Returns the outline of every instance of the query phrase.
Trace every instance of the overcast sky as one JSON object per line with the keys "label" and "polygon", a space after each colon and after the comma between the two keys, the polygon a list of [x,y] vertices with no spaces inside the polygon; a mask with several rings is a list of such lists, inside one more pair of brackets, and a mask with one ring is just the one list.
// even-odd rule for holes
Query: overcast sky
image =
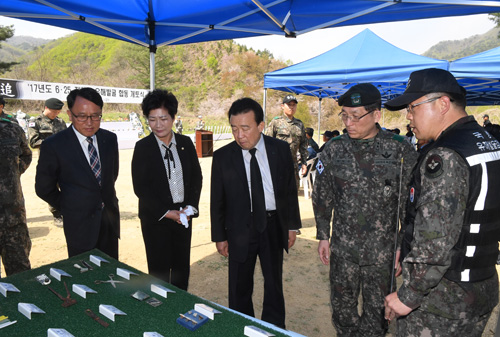
{"label": "overcast sky", "polygon": [[[277,58],[284,60],[291,60],[296,63],[312,58],[341,44],[366,28],[370,29],[382,38],[400,48],[418,54],[422,54],[435,44],[445,40],[457,40],[484,33],[493,28],[494,24],[486,14],[434,19],[416,20],[412,21],[323,29],[302,35],[295,38],[286,38],[282,36],[268,36],[252,38],[236,39],[237,43],[246,45],[256,50],[269,50]],[[16,36],[25,35],[49,39],[55,39],[72,33],[72,31],[50,26],[32,23],[27,21],[12,19],[0,16],[0,25],[14,25]]]}

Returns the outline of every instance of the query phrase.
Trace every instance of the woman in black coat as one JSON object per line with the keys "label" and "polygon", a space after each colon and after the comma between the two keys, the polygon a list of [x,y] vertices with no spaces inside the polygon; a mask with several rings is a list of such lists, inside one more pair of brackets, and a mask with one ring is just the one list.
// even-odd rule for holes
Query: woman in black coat
{"label": "woman in black coat", "polygon": [[190,270],[190,254],[192,230],[192,218],[198,216],[198,206],[202,184],[202,174],[194,145],[189,137],[174,133],[172,130],[178,106],[177,100],[173,94],[164,90],[154,90],[145,97],[142,103],[142,110],[148,121],[152,132],[149,136],[137,142],[135,146],[132,162],[132,175],[134,191],[139,199],[139,216],[146,250],[149,273],[182,289],[187,290]]}

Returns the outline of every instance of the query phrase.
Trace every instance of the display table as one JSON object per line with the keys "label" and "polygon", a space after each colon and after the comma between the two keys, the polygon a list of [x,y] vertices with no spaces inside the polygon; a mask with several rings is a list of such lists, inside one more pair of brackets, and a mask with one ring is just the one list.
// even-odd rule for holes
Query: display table
{"label": "display table", "polygon": [[[164,336],[244,336],[244,326],[254,325],[277,336],[289,336],[284,330],[273,330],[263,322],[237,313],[179,289],[174,286],[139,271],[110,257],[98,250],[94,250],[75,257],[1,279],[0,282],[14,285],[20,292],[7,292],[7,298],[0,294],[0,316],[8,316],[9,320],[18,322],[0,330],[0,335],[12,337],[19,336],[47,336],[48,328],[61,328],[76,336],[118,336],[122,337],[135,336],[142,337],[144,332],[156,332]],[[193,309],[196,303],[203,303],[222,312],[215,315],[215,320],[210,320],[193,332],[176,322],[177,318]],[[31,320],[17,310],[20,302],[34,304],[46,313],[32,313]],[[111,305],[127,314],[115,316],[115,322],[99,312],[99,305]],[[163,303],[156,307],[131,297],[137,290],[159,300]],[[78,302],[68,307],[62,307],[63,301],[47,288],[50,287],[65,298],[67,294],[63,282],[67,284],[71,298]],[[98,293],[86,293],[86,299],[72,291],[73,284],[85,285]],[[151,284],[157,284],[174,291],[165,298],[151,291]],[[61,277],[61,282],[49,274],[52,267],[72,275]],[[110,324],[107,329],[86,314],[88,308],[103,321]],[[138,274],[130,276],[130,281],[117,275],[118,267]],[[82,266],[81,260],[86,261],[93,269],[83,273],[73,265],[77,263]],[[100,267],[90,261],[90,254],[106,259],[109,263],[101,263]],[[45,273],[52,281],[47,285],[41,284],[35,277]],[[110,279],[109,274],[114,274],[114,280],[124,282],[115,284],[116,288],[110,283],[95,284],[96,280],[106,281]]]}

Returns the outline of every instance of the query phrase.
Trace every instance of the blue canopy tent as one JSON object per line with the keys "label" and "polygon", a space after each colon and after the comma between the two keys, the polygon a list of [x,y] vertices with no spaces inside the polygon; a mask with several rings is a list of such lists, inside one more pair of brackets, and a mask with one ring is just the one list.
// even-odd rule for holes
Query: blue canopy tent
{"label": "blue canopy tent", "polygon": [[448,69],[448,60],[438,60],[418,55],[401,49],[387,42],[368,29],[366,29],[342,44],[324,53],[309,60],[275,71],[264,74],[264,88],[291,92],[295,94],[303,94],[323,98],[328,97],[337,98],[355,84],[369,81],[379,88],[384,100],[390,99],[403,92],[410,73],[423,68],[435,68]]}
{"label": "blue canopy tent", "polygon": [[294,37],[316,29],[340,26],[452,16],[500,12],[500,1],[483,0],[292,0],[128,0],[5,0],[0,2],[0,15],[104,36],[124,40],[150,48],[151,60],[151,88],[154,88],[154,54],[158,46],[265,35],[283,35],[289,37]]}
{"label": "blue canopy tent", "polygon": [[321,99],[327,97],[336,99],[354,85],[358,83],[369,82],[375,85],[381,93],[383,101],[391,99],[403,93],[406,87],[406,83],[411,72],[425,68],[433,68],[448,69],[448,60],[438,60],[422,56],[405,51],[387,42],[368,29],[367,29],[340,45],[316,57],[298,64],[265,74],[264,79],[264,88],[284,91],[318,97],[319,101],[318,131],[320,127],[321,107]]}
{"label": "blue canopy tent", "polygon": [[459,82],[467,91],[467,105],[500,105],[500,46],[493,49],[480,53],[466,57],[450,62],[449,70],[457,77]]}

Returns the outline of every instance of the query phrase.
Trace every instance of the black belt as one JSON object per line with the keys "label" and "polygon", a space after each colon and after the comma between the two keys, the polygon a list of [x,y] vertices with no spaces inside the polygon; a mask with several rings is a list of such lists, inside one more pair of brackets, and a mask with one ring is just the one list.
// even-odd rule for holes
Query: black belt
{"label": "black belt", "polygon": [[277,215],[277,211],[275,210],[268,210],[270,211],[266,211],[266,216],[269,218],[273,217]]}

